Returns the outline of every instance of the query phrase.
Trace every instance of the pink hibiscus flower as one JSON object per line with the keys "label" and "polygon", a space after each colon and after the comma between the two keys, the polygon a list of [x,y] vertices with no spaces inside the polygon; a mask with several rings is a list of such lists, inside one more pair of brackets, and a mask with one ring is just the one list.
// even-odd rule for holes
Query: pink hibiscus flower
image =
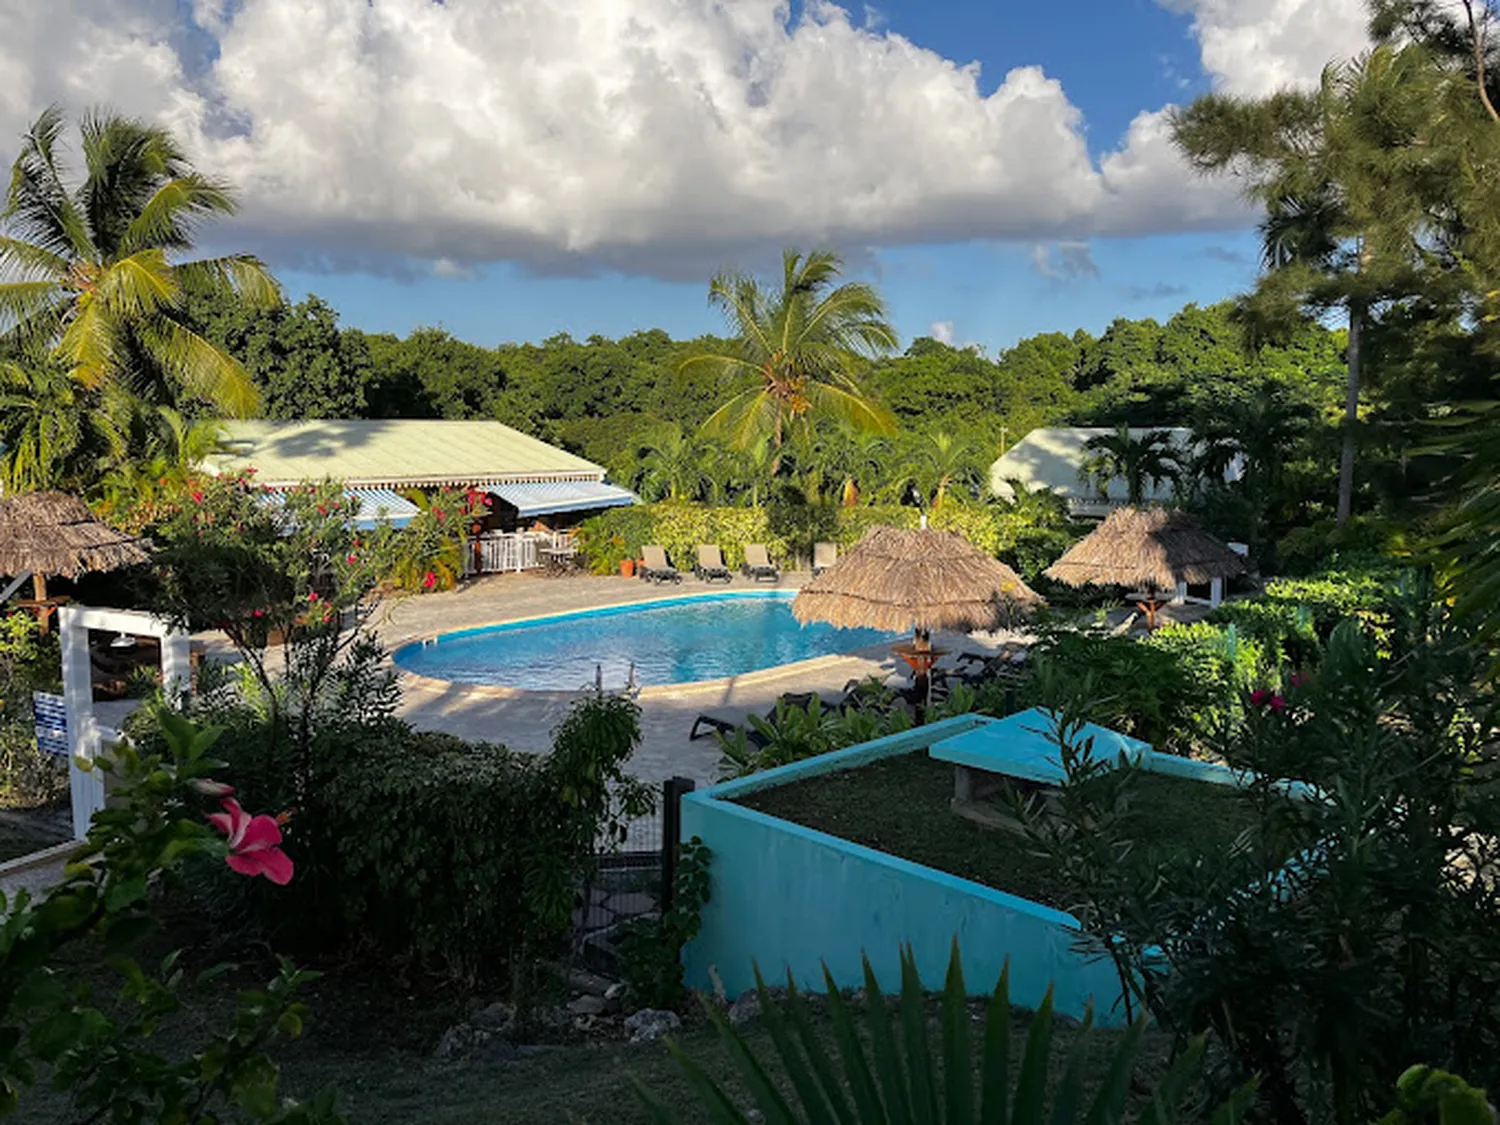
{"label": "pink hibiscus flower", "polygon": [[230,851],[225,861],[234,871],[249,876],[263,875],[277,885],[286,885],[293,876],[293,863],[281,849],[282,835],[277,819],[267,815],[251,815],[244,810],[234,798],[227,797],[221,802],[225,812],[208,814],[207,820],[227,836]]}
{"label": "pink hibiscus flower", "polygon": [[429,589],[433,588],[436,584],[437,580],[435,573],[429,570],[425,575],[423,581],[424,588]]}

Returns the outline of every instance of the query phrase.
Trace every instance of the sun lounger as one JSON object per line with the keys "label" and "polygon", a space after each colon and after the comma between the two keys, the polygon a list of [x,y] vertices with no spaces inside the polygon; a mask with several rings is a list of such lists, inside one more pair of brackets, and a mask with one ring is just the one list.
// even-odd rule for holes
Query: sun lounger
{"label": "sun lounger", "polygon": [[733,579],[733,574],[725,564],[720,546],[713,544],[705,544],[698,547],[697,564],[694,568],[695,575],[701,580],[707,582],[718,580],[730,583]]}
{"label": "sun lounger", "polygon": [[753,579],[762,580],[779,581],[781,576],[780,569],[771,561],[767,548],[762,544],[746,544],[745,549],[745,557],[744,572]]}
{"label": "sun lounger", "polygon": [[837,545],[829,542],[820,542],[814,544],[813,567],[813,574],[816,575],[834,565],[837,559]]}
{"label": "sun lounger", "polygon": [[[690,731],[689,740],[696,740],[715,732],[730,738],[741,727],[745,728],[748,740],[757,748],[763,747],[767,741],[747,720],[739,711],[735,713],[707,711],[697,716]],[[786,693],[779,697],[778,705],[783,706],[807,708],[815,697],[815,693]],[[774,720],[777,711],[775,706],[762,717],[769,721]]]}
{"label": "sun lounger", "polygon": [[640,572],[642,578],[659,584],[666,581],[679,582],[683,579],[681,573],[670,563],[663,547],[659,545],[647,545],[642,548],[643,567]]}

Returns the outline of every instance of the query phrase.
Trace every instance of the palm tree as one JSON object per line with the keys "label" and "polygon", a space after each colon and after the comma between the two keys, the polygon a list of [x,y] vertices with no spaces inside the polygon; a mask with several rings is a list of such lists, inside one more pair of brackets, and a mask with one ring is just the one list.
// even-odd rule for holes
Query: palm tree
{"label": "palm tree", "polygon": [[44,349],[83,387],[119,386],[168,404],[184,393],[235,417],[253,413],[258,398],[243,365],[190,329],[182,313],[187,291],[231,292],[252,306],[271,306],[281,298],[276,283],[259,260],[244,254],[185,261],[196,227],[205,220],[235,213],[234,199],[226,183],[195,171],[169,132],[117,114],[91,113],[80,122],[84,178],[71,187],[59,154],[64,116],[55,106],[42,114],[32,127],[15,162],[0,224],[0,330],[27,347]]}
{"label": "palm tree", "polygon": [[922,435],[915,450],[919,475],[924,484],[923,490],[930,499],[933,510],[940,508],[951,491],[959,491],[971,495],[976,492],[983,478],[979,450],[972,442],[945,432],[940,431]]}
{"label": "palm tree", "polygon": [[878,433],[894,433],[893,416],[863,392],[855,376],[861,362],[897,348],[897,335],[888,322],[885,302],[871,285],[851,282],[835,285],[843,270],[840,258],[830,251],[814,251],[804,256],[790,249],[784,253],[781,286],[768,292],[755,278],[734,272],[717,275],[710,284],[709,301],[723,311],[738,343],[732,352],[692,356],[680,366],[684,372],[703,370],[754,382],[719,407],[704,424],[703,433],[724,437],[743,449],[765,436],[779,452],[790,426],[821,416]]}
{"label": "palm tree", "polygon": [[226,449],[223,427],[218,421],[210,419],[189,419],[171,407],[159,407],[140,412],[143,432],[133,444],[139,452],[115,466],[102,480],[102,492],[106,506],[114,511],[126,511],[159,499],[171,487],[181,487],[208,456]]}
{"label": "palm tree", "polygon": [[67,488],[85,453],[89,437],[88,418],[97,416],[80,406],[81,389],[54,366],[0,363],[0,485],[8,493]]}
{"label": "palm tree", "polygon": [[1164,430],[1154,429],[1135,436],[1127,425],[1120,424],[1112,434],[1094,436],[1084,444],[1089,453],[1083,467],[1084,477],[1093,481],[1102,497],[1111,481],[1121,479],[1125,482],[1129,505],[1138,506],[1145,500],[1147,491],[1176,479],[1181,467],[1171,435]]}
{"label": "palm tree", "polygon": [[705,484],[703,450],[675,424],[668,423],[654,428],[642,437],[636,451],[633,484],[650,498],[675,500],[697,500]]}

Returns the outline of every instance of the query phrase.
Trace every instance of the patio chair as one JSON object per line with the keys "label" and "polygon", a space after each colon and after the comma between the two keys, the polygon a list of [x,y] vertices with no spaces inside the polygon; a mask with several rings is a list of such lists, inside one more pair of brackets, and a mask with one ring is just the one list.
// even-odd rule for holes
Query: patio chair
{"label": "patio chair", "polygon": [[744,572],[753,579],[760,580],[779,581],[781,576],[780,568],[771,561],[765,544],[747,544],[744,549],[745,553]]}
{"label": "patio chair", "polygon": [[642,579],[659,583],[667,581],[680,583],[682,579],[681,572],[670,563],[663,547],[659,545],[647,545],[642,547],[642,557],[644,564],[640,572]]}
{"label": "patio chair", "polygon": [[834,565],[837,559],[838,552],[836,544],[828,542],[819,542],[814,544],[813,571],[814,576]]}
{"label": "patio chair", "polygon": [[694,569],[695,575],[704,582],[719,580],[726,582],[733,582],[733,572],[725,565],[721,549],[717,544],[703,544],[698,547],[697,563]]}

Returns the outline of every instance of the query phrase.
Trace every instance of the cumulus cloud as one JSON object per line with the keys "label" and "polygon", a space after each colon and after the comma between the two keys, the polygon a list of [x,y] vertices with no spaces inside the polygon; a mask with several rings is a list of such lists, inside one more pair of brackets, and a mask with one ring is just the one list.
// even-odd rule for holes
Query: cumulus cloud
{"label": "cumulus cloud", "polygon": [[1351,57],[1368,48],[1366,0],[1161,0],[1167,8],[1192,14],[1193,32],[1201,47],[1202,65],[1223,92],[1250,97],[1261,96],[1287,86],[1301,86],[1315,82],[1330,59]]}
{"label": "cumulus cloud", "polygon": [[[1192,179],[1171,147],[1162,111],[1143,111],[1115,150],[1091,156],[1080,111],[1040,66],[1019,66],[995,81],[892,32],[870,11],[809,0],[794,20],[784,0],[320,0],[1,0],[0,137],[15,137],[46,103],[110,104],[163,121],[184,136],[202,165],[238,183],[245,205],[234,239],[301,268],[362,268],[459,277],[488,260],[516,260],[540,271],[587,272],[602,268],[686,278],[769,245],[828,242],[857,247],[981,238],[1033,241],[1240,225],[1246,214],[1229,183]],[[1336,12],[1360,0],[1171,0],[1191,12],[1206,62],[1230,89],[1254,85],[1247,51],[1290,51],[1299,69],[1306,36],[1326,29],[1303,8]],[[1304,29],[1295,42],[1267,31],[1281,15]]]}
{"label": "cumulus cloud", "polygon": [[940,343],[951,345],[954,338],[954,321],[936,321],[930,325],[929,332],[930,337]]}

